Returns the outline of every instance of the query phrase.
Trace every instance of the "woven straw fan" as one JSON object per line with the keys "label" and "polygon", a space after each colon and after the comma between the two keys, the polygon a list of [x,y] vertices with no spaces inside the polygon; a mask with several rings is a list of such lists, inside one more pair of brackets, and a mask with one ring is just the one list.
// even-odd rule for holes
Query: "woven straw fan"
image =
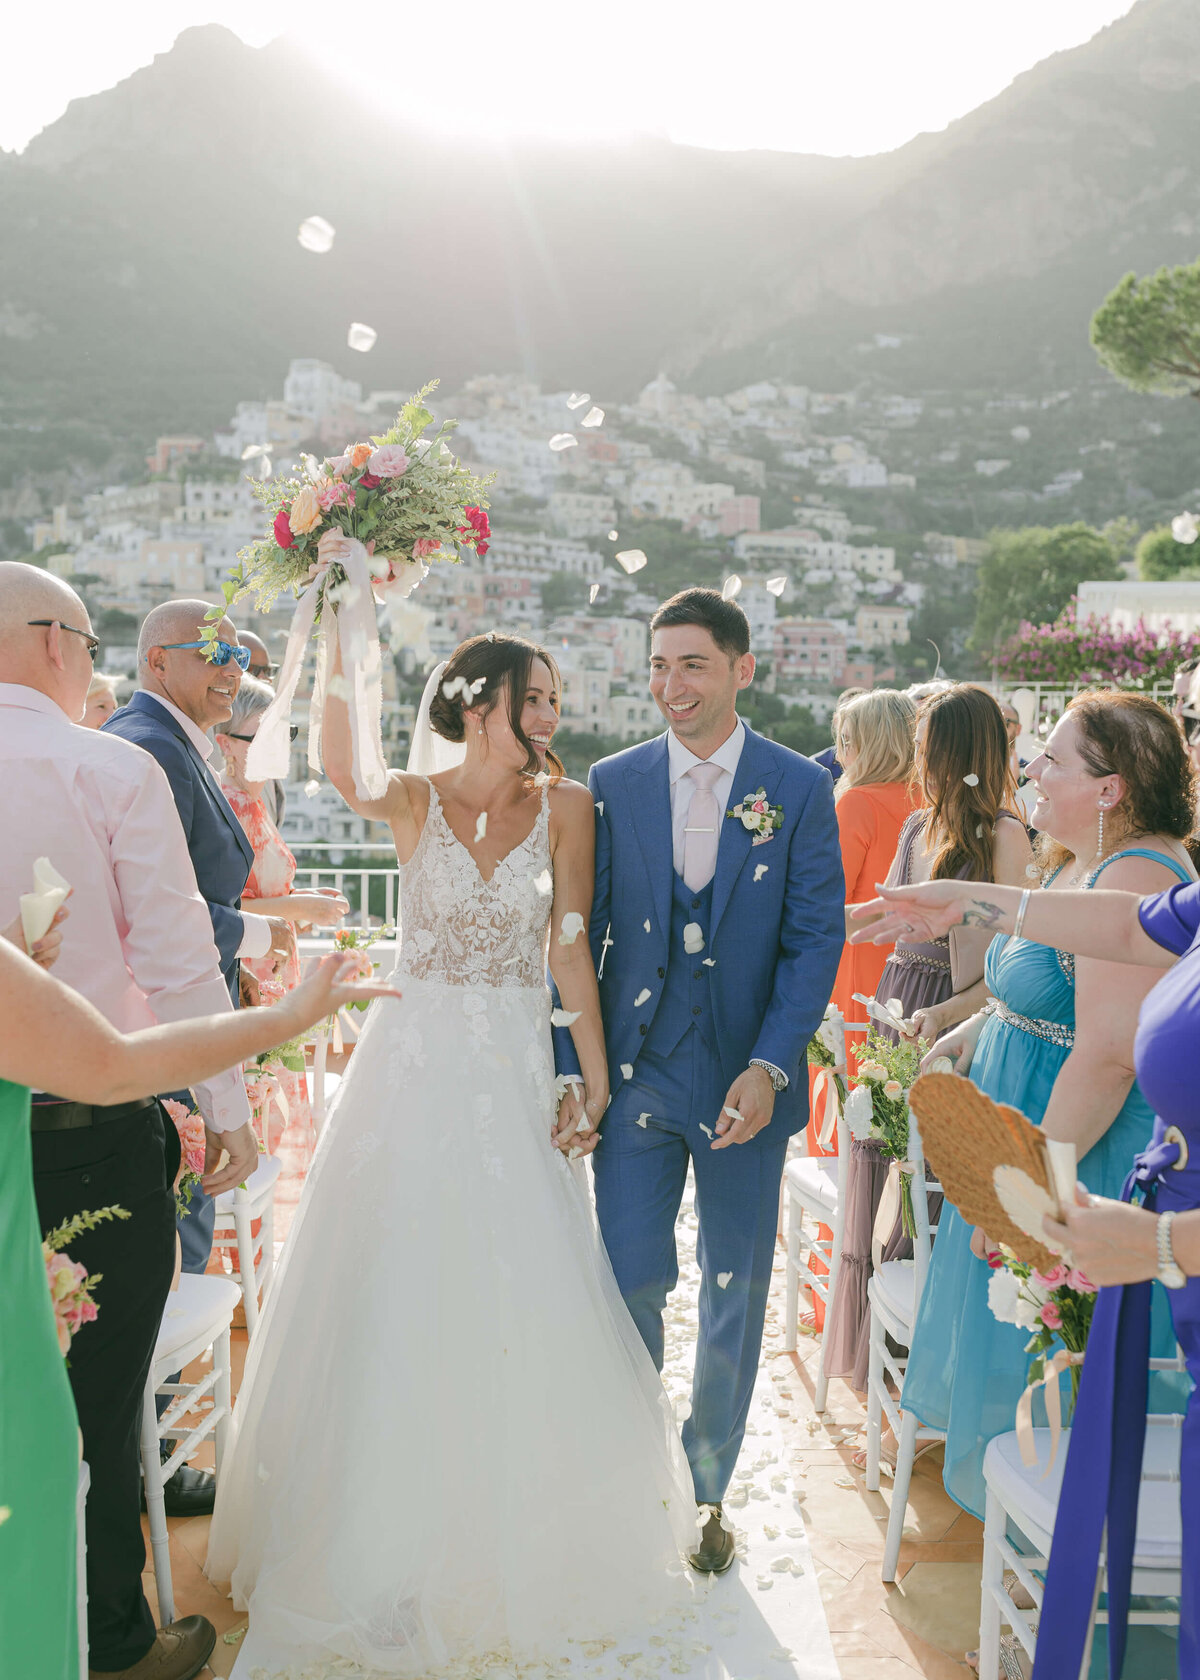
{"label": "woven straw fan", "polygon": [[982,1228],[991,1241],[1006,1244],[1017,1256],[1044,1273],[1053,1267],[1058,1257],[1045,1245],[1042,1216],[1060,1217],[1060,1194],[1071,1194],[1074,1180],[1074,1151],[1067,1145],[1071,1160],[1053,1158],[1064,1147],[1052,1144],[1016,1109],[993,1102],[968,1079],[947,1073],[926,1073],[913,1082],[908,1101],[918,1119],[924,1151],[948,1198],[967,1222]]}

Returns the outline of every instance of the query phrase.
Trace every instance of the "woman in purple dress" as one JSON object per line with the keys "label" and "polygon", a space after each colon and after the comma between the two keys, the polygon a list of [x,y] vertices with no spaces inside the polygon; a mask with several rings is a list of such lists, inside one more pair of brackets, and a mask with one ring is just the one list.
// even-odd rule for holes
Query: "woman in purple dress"
{"label": "woman in purple dress", "polygon": [[[928,697],[918,706],[914,774],[923,806],[903,823],[888,880],[891,885],[948,877],[1023,883],[1033,855],[1024,825],[1004,808],[1012,793],[1007,736],[1000,707],[987,691],[973,684],[956,684]],[[865,1391],[869,1350],[868,1282],[871,1274],[872,1234],[889,1167],[876,1141],[854,1139],[851,1146],[841,1260],[825,1332],[827,1374],[847,1380],[859,1392]],[[875,993],[880,1002],[897,999],[928,1041],[974,1012],[984,1003],[983,956],[987,941],[970,932],[964,939],[917,942],[898,940]],[[896,1230],[884,1249],[886,1259],[911,1256],[911,1241]]]}
{"label": "woman in purple dress", "polygon": [[[1151,1282],[1158,1278],[1168,1289],[1174,1327],[1194,1385],[1200,1385],[1200,1109],[1195,1098],[1200,1070],[1200,883],[1188,882],[1147,897],[1112,891],[1038,893],[940,881],[913,888],[889,889],[862,912],[883,918],[854,937],[880,940],[896,933],[934,938],[959,925],[974,925],[1089,958],[1172,970],[1145,996],[1134,1049],[1137,1080],[1157,1115],[1150,1146],[1135,1159],[1120,1202],[1094,1197],[1067,1212],[1063,1226],[1047,1220],[1047,1235],[1064,1248],[1064,1256],[1100,1284],[1058,1507],[1063,1526],[1053,1545],[1037,1645],[1034,1680],[1078,1674],[1092,1617],[1098,1558],[1107,1524],[1109,1673],[1121,1673],[1126,1641],[1132,1555],[1146,1414]],[[1200,1401],[1193,1387],[1181,1440],[1182,1557],[1178,1672],[1181,1680],[1200,1680]]]}

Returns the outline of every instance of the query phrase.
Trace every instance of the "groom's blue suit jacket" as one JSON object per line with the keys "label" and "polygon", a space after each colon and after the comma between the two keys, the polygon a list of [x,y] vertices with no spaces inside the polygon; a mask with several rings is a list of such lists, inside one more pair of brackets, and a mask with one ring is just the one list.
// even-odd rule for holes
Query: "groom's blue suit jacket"
{"label": "groom's blue suit jacket", "polygon": [[[706,950],[713,1021],[723,1078],[729,1085],[755,1058],[770,1062],[788,1075],[789,1087],[777,1100],[773,1126],[792,1132],[807,1122],[806,1047],[829,1001],[844,942],[844,883],[831,779],[826,769],[748,729],[734,779],[731,804],[762,787],[770,804],[783,807],[783,823],[769,842],[757,845],[737,819],[722,817]],[[588,782],[596,802],[596,873],[590,939],[597,967],[612,1091],[623,1084],[622,1065],[635,1064],[662,997],[668,964],[674,868],[667,740],[666,734],[594,764]],[[558,1071],[579,1071],[569,1031],[554,1029]]]}
{"label": "groom's blue suit jacket", "polygon": [[253,849],[214,776],[178,721],[149,695],[137,690],[126,705],[108,718],[103,728],[145,749],[156,759],[168,776],[201,894],[208,906],[223,973],[236,1006],[238,999],[238,953],[245,929],[238,905],[254,862]]}

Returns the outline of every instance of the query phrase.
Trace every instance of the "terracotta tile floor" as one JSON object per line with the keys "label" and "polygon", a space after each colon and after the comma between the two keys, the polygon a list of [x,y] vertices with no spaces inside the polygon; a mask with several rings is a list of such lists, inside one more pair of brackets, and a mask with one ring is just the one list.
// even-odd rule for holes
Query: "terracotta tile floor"
{"label": "terracotta tile floor", "polygon": [[[818,1342],[804,1337],[796,1355],[782,1352],[783,1252],[778,1256],[764,1360],[786,1359],[793,1365],[794,1422],[788,1425],[796,1468],[803,1472],[805,1520],[842,1680],[961,1680],[970,1673],[961,1660],[964,1651],[977,1645],[982,1526],[950,1500],[942,1489],[940,1448],[926,1455],[916,1465],[896,1585],[883,1586],[879,1574],[891,1484],[885,1477],[881,1494],[867,1493],[862,1473],[851,1464],[857,1441],[835,1446],[832,1436],[865,1423],[865,1408],[845,1384],[832,1382],[823,1427],[810,1434]],[[209,1518],[169,1519],[176,1614],[206,1614],[219,1633],[208,1674],[229,1676],[237,1655],[237,1632],[247,1621],[203,1574]],[[245,1331],[234,1331],[234,1392],[246,1357]],[[156,1605],[153,1573],[148,1565],[144,1583],[152,1608]]]}

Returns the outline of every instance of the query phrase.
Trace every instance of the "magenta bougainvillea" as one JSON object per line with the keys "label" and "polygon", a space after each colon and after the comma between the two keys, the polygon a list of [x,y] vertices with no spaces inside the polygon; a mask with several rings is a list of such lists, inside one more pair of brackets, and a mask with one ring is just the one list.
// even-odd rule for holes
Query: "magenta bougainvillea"
{"label": "magenta bougainvillea", "polygon": [[1036,626],[1024,621],[1000,650],[997,659],[998,675],[1010,682],[1062,685],[1096,682],[1135,688],[1170,682],[1177,665],[1200,654],[1200,632],[1156,631],[1140,620],[1129,630],[1115,630],[1105,621],[1091,617],[1081,624],[1075,622],[1075,600],[1070,601],[1054,622]]}

